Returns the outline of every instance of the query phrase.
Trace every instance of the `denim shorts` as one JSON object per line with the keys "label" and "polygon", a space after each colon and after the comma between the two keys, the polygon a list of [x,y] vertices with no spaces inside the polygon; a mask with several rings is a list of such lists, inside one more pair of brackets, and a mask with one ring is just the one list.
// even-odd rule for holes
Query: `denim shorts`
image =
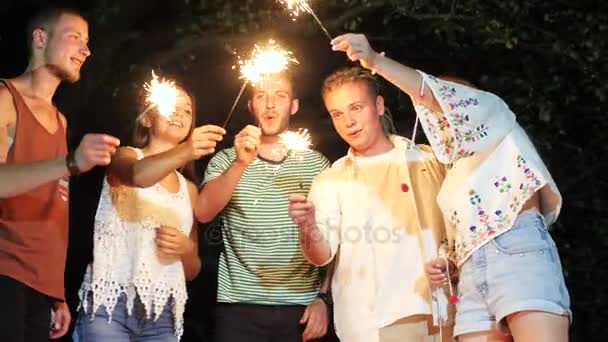
{"label": "denim shorts", "polygon": [[117,303],[112,313],[111,321],[104,306],[101,306],[94,315],[90,314],[85,314],[81,308],[74,333],[72,337],[74,342],[103,342],[107,341],[124,342],[177,342],[178,340],[174,331],[174,322],[171,303],[167,303],[164,308],[158,319],[147,318],[143,304],[136,298],[131,315],[127,313],[126,297],[123,293],[119,298]]}
{"label": "denim shorts", "polygon": [[454,336],[470,333],[499,329],[508,334],[508,328],[504,320],[508,315],[523,311],[539,311],[567,316],[571,319],[570,298],[565,283],[561,264],[556,246],[547,229],[543,216],[536,211],[527,211],[520,214],[511,229],[495,238],[473,253],[460,269],[460,278],[458,286],[459,294],[454,331]]}

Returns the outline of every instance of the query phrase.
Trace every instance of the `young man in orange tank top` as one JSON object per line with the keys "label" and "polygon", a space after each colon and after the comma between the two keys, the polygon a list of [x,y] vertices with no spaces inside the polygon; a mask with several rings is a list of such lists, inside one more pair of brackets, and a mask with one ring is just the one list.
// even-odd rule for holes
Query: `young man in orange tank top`
{"label": "young man in orange tank top", "polygon": [[[86,134],[75,151],[67,154],[66,139],[66,119],[51,102],[56,90],[62,81],[75,82],[80,78],[80,68],[89,56],[87,22],[80,14],[71,10],[52,8],[40,12],[32,18],[28,26],[30,55],[28,67],[23,74],[13,79],[0,81],[0,300],[3,304],[0,308],[0,340],[5,342],[22,341],[42,341],[63,336],[67,331],[71,317],[64,299],[64,286],[63,281],[67,243],[68,219],[68,176],[91,170],[96,165],[107,165],[119,142],[116,138],[102,134]],[[51,308],[55,313],[55,320],[51,323]]]}

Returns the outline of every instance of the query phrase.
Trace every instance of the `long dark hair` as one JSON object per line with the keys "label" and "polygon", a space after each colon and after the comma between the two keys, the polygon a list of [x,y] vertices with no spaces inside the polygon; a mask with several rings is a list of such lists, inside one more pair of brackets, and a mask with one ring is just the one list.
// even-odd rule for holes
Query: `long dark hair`
{"label": "long dark hair", "polygon": [[[150,128],[143,125],[141,121],[144,115],[139,114],[134,125],[132,140],[133,146],[139,148],[144,148],[150,143]],[[185,88],[182,84],[175,82],[175,85],[178,91],[182,91],[190,98],[192,105],[192,122],[188,133],[184,139],[180,143],[185,141],[190,138],[194,129],[196,126],[196,103],[194,95]],[[196,171],[195,163],[194,161],[190,161],[180,168],[178,170],[183,176],[198,186],[200,180]],[[138,113],[143,113],[148,107],[144,100],[145,96],[143,92],[140,96],[141,99]],[[157,110],[154,107],[150,112]]]}

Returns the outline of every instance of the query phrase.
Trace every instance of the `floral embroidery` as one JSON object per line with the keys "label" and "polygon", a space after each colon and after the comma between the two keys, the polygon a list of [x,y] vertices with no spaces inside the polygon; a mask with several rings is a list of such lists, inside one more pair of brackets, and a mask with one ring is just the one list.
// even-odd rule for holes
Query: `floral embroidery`
{"label": "floral embroidery", "polygon": [[452,121],[453,121],[455,125],[460,126],[464,125],[465,123],[469,121],[469,116],[465,114],[466,115],[463,115],[459,113],[451,113]]}
{"label": "floral embroidery", "polygon": [[[456,96],[456,92],[455,88],[444,83],[440,83],[438,90],[439,94],[441,100],[445,100],[454,98]],[[439,83],[436,79],[435,79],[436,83]]]}
{"label": "floral embroidery", "polygon": [[496,231],[492,223],[491,215],[481,206],[482,200],[480,196],[474,189],[469,191],[469,201],[471,205],[475,206],[477,214],[477,222],[481,225],[472,225],[468,227],[471,246],[474,247],[485,241],[486,238],[495,234]]}
{"label": "floral embroidery", "polygon": [[535,189],[539,187],[541,184],[541,182],[536,175],[527,165],[527,161],[520,155],[518,155],[517,158],[517,164],[518,168],[523,169],[523,172],[527,179],[531,182]]}
{"label": "floral embroidery", "polygon": [[455,210],[454,209],[450,218],[450,222],[455,226],[459,226],[460,225],[460,221],[458,217],[458,212]]}
{"label": "floral embroidery", "polygon": [[485,124],[481,124],[474,129],[472,130],[468,130],[463,133],[465,143],[466,142],[476,142],[483,138],[487,137],[488,135],[488,127],[485,126]]}
{"label": "floral embroidery", "polygon": [[528,167],[527,162],[520,154],[516,157],[518,169],[522,170],[525,177],[526,182],[521,182],[518,188],[520,196],[514,196],[510,204],[509,205],[509,209],[513,212],[518,212],[523,205],[525,200],[527,200],[531,194],[537,191],[541,184],[540,180],[532,170]]}
{"label": "floral embroidery", "polygon": [[441,113],[435,113],[422,106],[416,109],[423,118],[429,138],[438,149],[451,160],[473,155],[475,152],[476,147],[462,145],[465,143],[473,144],[488,136],[489,127],[485,124],[481,124],[473,128],[470,128],[471,124],[469,120],[469,115],[466,110],[469,106],[479,106],[479,99],[472,97],[464,98],[458,95],[455,87],[439,80],[429,74],[429,78],[435,85],[437,99],[445,106],[449,107],[449,112],[444,115]]}
{"label": "floral embroidery", "polygon": [[443,131],[450,128],[450,123],[447,117],[446,116],[442,116],[437,119],[437,125],[439,129],[439,130]]}
{"label": "floral embroidery", "polygon": [[499,193],[504,193],[510,191],[512,187],[507,178],[503,176],[503,177],[498,180],[494,183],[494,186],[498,189]]}
{"label": "floral embroidery", "polygon": [[[453,103],[449,103],[450,107],[450,110],[453,110],[457,108],[462,108],[464,109],[470,106],[477,106],[479,103],[478,99],[474,98],[469,98],[467,99],[463,99],[457,102]],[[467,119],[468,121],[468,116]]]}
{"label": "floral embroidery", "polygon": [[[546,181],[551,181],[541,161],[534,159],[527,161],[521,155],[533,157],[537,155],[530,141],[520,135],[517,126],[513,129],[509,120],[514,115],[506,106],[486,106],[486,99],[489,105],[496,101],[495,97],[440,80],[430,75],[421,73],[438,101],[444,109],[444,113],[437,113],[417,104],[416,109],[426,134],[439,161],[449,165],[464,157],[472,155],[479,150],[489,152],[490,156],[475,168],[471,168],[471,173],[466,176],[476,183],[469,189],[467,180],[454,179],[444,186],[446,190],[439,200],[442,208],[448,208],[446,219],[455,230],[454,236],[457,260],[461,263],[475,250],[499,234],[510,228],[524,204],[542,185]],[[500,140],[508,136],[516,140]]]}
{"label": "floral embroidery", "polygon": [[469,190],[469,204],[474,207],[475,218],[468,227],[461,227],[461,221],[456,216],[456,212],[454,209],[451,219],[452,223],[456,228],[458,232],[456,237],[463,240],[455,242],[457,259],[462,260],[476,247],[482,245],[498,233],[510,228],[514,220],[526,201],[535,192],[536,192],[542,183],[535,173],[528,165],[525,159],[519,154],[516,159],[517,170],[521,171],[518,176],[517,173],[514,178],[522,180],[519,186],[513,187],[512,183],[509,177],[505,176],[499,177],[493,183],[493,188],[497,191],[496,195],[485,194],[491,196],[506,196],[506,200],[500,202],[505,205],[506,209],[499,208],[490,213],[482,206],[484,200],[479,193],[474,189]]}
{"label": "floral embroidery", "polygon": [[458,211],[453,210],[449,221],[452,229],[455,233],[455,244],[454,248],[455,248],[456,259],[459,260],[459,252],[462,251],[468,250],[468,246],[467,241],[463,236],[463,232],[458,229],[461,222],[458,216]]}

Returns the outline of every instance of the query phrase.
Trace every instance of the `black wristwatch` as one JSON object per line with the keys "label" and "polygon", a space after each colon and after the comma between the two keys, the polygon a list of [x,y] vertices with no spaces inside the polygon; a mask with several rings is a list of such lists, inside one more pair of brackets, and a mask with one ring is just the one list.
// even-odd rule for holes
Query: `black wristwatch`
{"label": "black wristwatch", "polygon": [[332,298],[330,293],[324,293],[320,292],[317,294],[317,298],[321,299],[326,305],[332,305]]}
{"label": "black wristwatch", "polygon": [[66,159],[66,166],[69,170],[70,176],[74,176],[78,175],[82,172],[79,168],[75,159],[75,153],[76,152],[72,151],[67,154]]}

